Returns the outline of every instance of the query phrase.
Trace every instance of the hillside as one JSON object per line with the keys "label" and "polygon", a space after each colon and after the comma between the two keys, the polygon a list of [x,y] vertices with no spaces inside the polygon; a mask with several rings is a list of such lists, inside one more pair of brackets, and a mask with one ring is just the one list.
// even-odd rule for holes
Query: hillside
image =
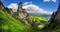
{"label": "hillside", "polygon": [[23,20],[19,20],[14,18],[11,16],[6,12],[0,11],[0,31],[3,32],[7,32],[5,31],[10,32],[25,32],[23,31],[28,32],[39,32],[42,31],[38,28],[29,26],[25,24]]}
{"label": "hillside", "polygon": [[[0,10],[0,32],[48,32],[45,30],[41,30],[37,27],[34,27],[26,25],[24,21],[22,19],[18,19],[17,16],[17,14],[14,15],[14,17],[10,16],[7,12],[4,12]],[[45,25],[47,23],[47,19],[43,17],[39,17],[39,16],[33,14],[29,14],[30,16],[30,21],[32,21],[33,17],[36,17],[36,21],[38,22],[35,22],[39,25]],[[60,27],[59,29],[53,29],[49,31],[51,32],[59,32],[60,31]]]}
{"label": "hillside", "polygon": [[[20,21],[15,19],[8,14],[8,13],[1,11],[0,12],[0,22],[1,26],[0,27],[0,31],[2,32],[2,30],[5,32],[6,31],[10,32],[14,32],[19,31],[17,32],[22,32],[26,31],[27,32],[31,32],[32,30],[32,32],[37,30],[33,29],[33,27],[31,27],[25,24],[20,22]],[[38,31],[40,31],[39,28]]]}
{"label": "hillside", "polygon": [[33,19],[34,17],[38,25],[45,25],[47,23],[48,19],[44,17],[33,14],[29,14],[30,16],[30,21],[34,20]]}
{"label": "hillside", "polygon": [[[35,19],[37,24],[40,25],[45,25],[47,22],[48,20],[49,19],[41,16],[36,15],[32,13],[29,13],[30,22],[34,21],[33,20],[34,17]],[[21,19],[18,19],[18,16],[16,12],[14,12],[13,17],[18,20],[22,22],[21,20],[23,19],[19,20]]]}

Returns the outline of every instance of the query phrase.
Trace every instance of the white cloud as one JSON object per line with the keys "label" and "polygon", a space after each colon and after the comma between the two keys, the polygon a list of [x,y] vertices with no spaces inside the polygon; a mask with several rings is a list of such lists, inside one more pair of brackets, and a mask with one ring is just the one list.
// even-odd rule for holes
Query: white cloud
{"label": "white cloud", "polygon": [[24,5],[28,5],[28,2],[25,2]]}
{"label": "white cloud", "polygon": [[32,4],[32,2],[26,2],[22,5],[27,5]]}
{"label": "white cloud", "polygon": [[44,0],[44,2],[49,2],[51,0]]}
{"label": "white cloud", "polygon": [[51,15],[52,13],[53,12],[46,11],[38,6],[33,4],[30,4],[22,7],[28,11],[26,12],[33,13],[39,13]]}
{"label": "white cloud", "polygon": [[51,0],[54,2],[56,2],[56,0]]}
{"label": "white cloud", "polygon": [[[23,3],[24,6],[21,8],[27,9],[25,10],[29,13],[38,13],[50,15],[53,13],[48,11],[47,11],[43,9],[36,5],[32,4],[32,2],[25,2],[28,3],[24,5]],[[16,3],[12,3],[6,7],[11,8],[13,9],[13,11],[17,11],[18,5]],[[28,5],[27,6],[27,4],[28,4]]]}
{"label": "white cloud", "polygon": [[6,7],[13,9],[14,12],[17,11],[18,6],[17,3],[12,3]]}
{"label": "white cloud", "polygon": [[44,2],[48,2],[51,1],[56,2],[58,0],[44,0]]}

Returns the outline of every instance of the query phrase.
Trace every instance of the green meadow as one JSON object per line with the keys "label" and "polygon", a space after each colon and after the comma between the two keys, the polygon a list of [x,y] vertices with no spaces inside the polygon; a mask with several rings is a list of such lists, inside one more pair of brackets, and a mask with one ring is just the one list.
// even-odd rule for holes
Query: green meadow
{"label": "green meadow", "polygon": [[[44,30],[41,30],[41,29],[37,27],[33,27],[26,24],[25,24],[24,20],[20,19],[17,18],[18,15],[15,13],[14,12],[13,16],[11,16],[6,12],[4,12],[0,10],[0,32],[48,32]],[[44,17],[38,16],[33,14],[29,14],[30,19],[31,23],[33,19],[35,16],[37,25],[45,25],[48,21],[48,19]],[[60,29],[58,29],[56,30],[51,30],[51,32],[60,32],[59,30],[60,30]]]}

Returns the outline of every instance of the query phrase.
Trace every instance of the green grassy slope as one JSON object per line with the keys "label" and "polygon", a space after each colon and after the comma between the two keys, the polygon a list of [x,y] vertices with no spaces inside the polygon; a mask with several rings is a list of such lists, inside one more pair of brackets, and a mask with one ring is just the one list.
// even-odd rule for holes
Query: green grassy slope
{"label": "green grassy slope", "polygon": [[[10,32],[41,32],[41,30],[37,28],[29,26],[23,23],[18,20],[17,20],[11,16],[7,13],[2,11],[0,11],[0,31],[2,32],[3,29],[3,32],[7,32],[5,31]],[[22,21],[22,20],[21,19],[21,21]]]}
{"label": "green grassy slope", "polygon": [[[40,24],[45,25],[47,23],[48,19],[44,17],[38,16],[34,14],[29,13],[31,14],[29,14],[30,19],[31,23],[33,19],[35,16],[36,22],[38,25],[42,25]],[[18,16],[16,12],[13,14],[13,17],[18,20],[22,22],[20,19],[18,19]]]}
{"label": "green grassy slope", "polygon": [[45,25],[48,21],[48,19],[44,17],[38,16],[33,14],[29,14],[30,16],[30,21],[34,20],[32,19],[35,18],[37,24],[40,25]]}

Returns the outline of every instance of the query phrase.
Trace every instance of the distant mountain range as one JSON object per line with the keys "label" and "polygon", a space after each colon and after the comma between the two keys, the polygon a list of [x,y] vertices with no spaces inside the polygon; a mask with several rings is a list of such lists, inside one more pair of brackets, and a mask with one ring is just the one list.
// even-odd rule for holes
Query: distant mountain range
{"label": "distant mountain range", "polygon": [[52,16],[50,15],[45,14],[35,13],[35,15],[41,16],[46,18],[50,18]]}

